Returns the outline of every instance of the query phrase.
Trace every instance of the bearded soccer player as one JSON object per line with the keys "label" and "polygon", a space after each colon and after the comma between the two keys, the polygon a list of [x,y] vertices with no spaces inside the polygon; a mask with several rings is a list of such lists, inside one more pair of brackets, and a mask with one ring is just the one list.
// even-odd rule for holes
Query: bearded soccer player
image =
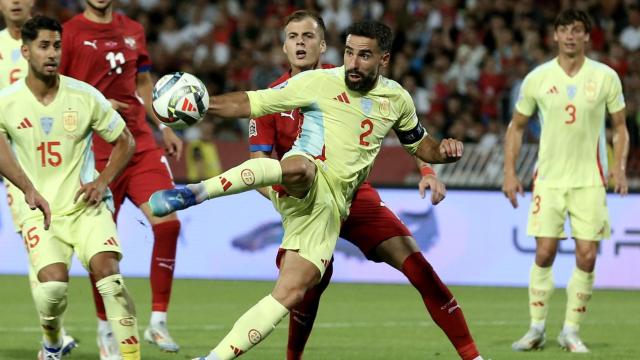
{"label": "bearded soccer player", "polygon": [[[85,81],[99,89],[108,99],[125,120],[136,141],[136,153],[126,169],[111,185],[116,207],[116,218],[120,205],[128,198],[144,213],[152,226],[154,241],[151,263],[150,276],[152,295],[152,310],[150,323],[144,334],[146,340],[157,345],[162,351],[177,352],[179,347],[169,334],[167,327],[167,312],[170,298],[180,224],[176,215],[157,217],[152,215],[147,204],[148,197],[155,191],[174,187],[171,175],[163,149],[158,148],[150,128],[146,121],[145,112],[159,125],[151,110],[152,81],[149,72],[151,65],[146,46],[144,30],[140,24],[122,14],[113,11],[113,1],[101,0],[86,0],[86,10],[64,24],[63,47],[61,73]],[[105,318],[104,307],[94,290],[98,320],[98,342],[103,360],[118,358],[117,349]],[[178,156],[183,144],[168,127],[160,127],[169,156]],[[94,147],[96,155],[96,165],[99,172],[106,167],[111,145],[96,137]]]}
{"label": "bearded soccer player", "polygon": [[[420,294],[431,316],[446,334],[462,359],[469,360],[478,356],[478,351],[470,334],[462,311],[450,292],[424,257],[409,230],[389,208],[385,206],[376,190],[366,180],[356,191],[352,201],[348,216],[341,229],[341,237],[355,244],[369,260],[377,262],[385,262],[403,273]],[[276,87],[302,71],[323,68],[334,68],[330,65],[321,65],[320,58],[326,47],[324,39],[324,21],[312,12],[301,10],[293,13],[285,21],[283,49],[292,68],[269,86]],[[251,158],[269,158],[274,150],[279,159],[290,150],[299,133],[303,118],[299,108],[288,112],[271,114],[251,120],[249,138]],[[291,310],[287,356],[288,360],[302,359],[304,348],[312,329],[317,312],[321,295],[329,283],[333,271],[332,258],[319,284],[308,290],[302,302]],[[444,185],[423,165],[422,171],[428,174],[420,181],[420,193],[424,193],[426,187],[432,188],[432,203],[437,204],[444,196]],[[260,189],[262,193],[268,196],[267,189]],[[349,101],[348,95],[343,95],[343,100]],[[281,248],[280,255],[285,252]]]}
{"label": "bearded soccer player", "polygon": [[[51,204],[51,227],[42,226],[42,218],[33,212],[23,217],[22,230],[30,264],[39,281],[33,292],[43,334],[43,343],[38,358],[44,360],[57,360],[61,358],[63,346],[61,324],[66,308],[69,276],[68,271],[74,251],[84,267],[96,278],[98,290],[104,301],[123,359],[141,359],[134,305],[118,269],[121,252],[110,207],[108,184],[122,171],[134,152],[135,143],[123,120],[111,107],[109,102],[96,89],[85,83],[58,74],[62,27],[56,20],[37,15],[26,22],[21,31],[23,43],[21,51],[29,65],[27,77],[0,91],[0,156],[4,163],[3,169],[9,178],[22,183],[21,190],[28,190],[23,179],[27,176]],[[96,173],[91,146],[94,132],[113,145],[109,163],[102,173]],[[16,156],[17,162],[12,153],[9,142]]]}
{"label": "bearded soccer player", "polygon": [[[33,6],[33,0],[0,0],[0,9],[6,28],[0,31],[0,89],[3,89],[26,76],[28,71],[28,63],[21,53],[22,40],[21,35],[21,26],[31,17],[31,13]],[[20,189],[7,181],[5,184],[7,191],[7,198],[13,221],[16,232],[20,234],[22,221],[24,215],[29,215],[30,211],[22,199],[24,196]],[[63,327],[63,355],[68,354],[71,350],[77,346],[75,339],[66,333]],[[37,278],[34,273],[32,267],[29,270],[29,278],[32,294],[38,284]]]}
{"label": "bearded soccer player", "polygon": [[192,206],[209,199],[274,185],[283,185],[277,189],[271,188],[268,195],[282,216],[285,235],[281,247],[285,250],[281,258],[278,279],[272,292],[241,316],[227,336],[204,359],[232,359],[247,351],[266,337],[289,312],[302,302],[306,292],[320,282],[330,263],[335,245],[355,192],[366,178],[386,134],[393,129],[408,152],[429,163],[456,162],[462,155],[462,142],[446,139],[439,143],[429,136],[418,120],[410,95],[396,82],[380,76],[380,68],[388,65],[392,40],[391,28],[379,22],[363,21],[354,24],[348,29],[344,57],[345,66],[336,68],[303,71],[274,89],[233,93],[211,97],[209,111],[215,115],[226,118],[255,117],[300,109],[304,116],[300,136],[280,161],[268,158],[254,158],[211,179],[179,189],[156,192],[149,201],[155,214],[160,215]]}
{"label": "bearded soccer player", "polygon": [[554,39],[557,43],[559,52],[557,57],[537,67],[525,77],[513,117],[506,135],[503,191],[515,209],[518,205],[516,194],[524,191],[514,168],[521,145],[523,132],[529,118],[537,109],[543,122],[527,234],[536,238],[536,256],[530,272],[529,295],[530,328],[526,334],[511,346],[514,351],[540,350],[545,344],[545,322],[554,285],[552,267],[560,240],[568,238],[564,231],[565,219],[569,216],[572,236],[575,241],[576,266],[566,287],[567,299],[564,325],[557,339],[561,346],[571,352],[582,353],[590,352],[579,336],[579,330],[593,292],[595,262],[600,240],[610,237],[610,225],[606,201],[607,163],[605,129],[605,110],[609,113],[613,125],[615,162],[611,172],[615,185],[615,191],[623,195],[628,192],[625,170],[629,141],[625,118],[625,104],[620,80],[615,71],[606,65],[585,57],[592,22],[584,11],[567,10],[559,14],[554,23]]}

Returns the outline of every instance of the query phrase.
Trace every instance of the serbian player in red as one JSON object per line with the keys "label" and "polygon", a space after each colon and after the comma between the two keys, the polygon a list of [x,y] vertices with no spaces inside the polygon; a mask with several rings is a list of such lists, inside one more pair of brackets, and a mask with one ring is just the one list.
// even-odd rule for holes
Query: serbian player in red
{"label": "serbian player in red", "polygon": [[[161,124],[152,114],[151,105],[152,82],[149,72],[151,66],[142,25],[119,13],[113,12],[112,0],[86,0],[86,10],[64,24],[62,57],[60,68],[63,74],[89,83],[102,92],[124,119],[136,142],[136,153],[126,169],[111,185],[117,212],[126,197],[139,207],[152,225],[154,241],[150,273],[152,296],[152,311],[150,324],[144,335],[146,340],[156,344],[164,351],[177,352],[179,347],[171,338],[166,328],[168,306],[170,297],[177,242],[181,224],[175,214],[160,218],[152,216],[147,201],[152,193],[158,190],[175,188],[163,149],[159,148],[146,121],[145,111],[156,124]],[[118,359],[117,344],[113,344],[111,332],[105,317],[104,307],[99,296],[95,297],[98,319],[98,342],[101,352],[101,359]],[[183,142],[168,128],[160,126],[168,155],[179,156]],[[111,146],[98,137],[93,137],[97,168],[100,172],[106,165]]]}
{"label": "serbian player in red", "polygon": [[[383,261],[402,272],[419,292],[432,318],[446,334],[462,359],[471,360],[480,356],[468,329],[463,313],[453,296],[423,256],[410,232],[392,211],[385,207],[376,190],[366,181],[355,194],[349,216],[342,226],[341,237],[357,245],[369,260],[377,262]],[[270,86],[275,87],[286,82],[292,76],[304,70],[334,67],[320,64],[320,57],[326,48],[324,37],[324,21],[314,13],[302,10],[294,12],[285,21],[285,41],[283,49],[292,68]],[[270,157],[274,150],[280,159],[292,146],[298,135],[303,118],[298,109],[290,112],[269,115],[251,120],[249,134],[251,158]],[[287,360],[301,359],[317,313],[320,297],[328,285],[332,274],[333,258],[319,284],[307,291],[303,301],[291,310]],[[420,192],[423,197],[426,186],[432,189],[432,203],[436,204],[444,198],[444,185],[436,179],[432,170],[425,166],[420,186]],[[278,265],[283,252],[281,249],[276,260]]]}

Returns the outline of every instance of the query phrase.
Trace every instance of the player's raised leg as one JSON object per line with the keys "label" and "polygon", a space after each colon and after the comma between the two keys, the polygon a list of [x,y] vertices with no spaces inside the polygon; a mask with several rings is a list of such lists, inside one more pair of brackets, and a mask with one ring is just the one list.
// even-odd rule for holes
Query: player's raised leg
{"label": "player's raised leg", "polygon": [[542,349],[546,343],[545,326],[546,319],[549,307],[549,301],[555,289],[552,267],[557,251],[559,238],[554,238],[536,237],[536,256],[535,261],[530,270],[529,297],[530,328],[524,336],[512,344],[513,351],[525,351]]}
{"label": "player's raised leg", "polygon": [[305,157],[299,156],[292,156],[279,162],[275,159],[261,158],[251,159],[215,177],[196,184],[189,184],[185,188],[159,191],[154,193],[149,200],[150,208],[154,216],[165,216],[170,213],[196,205],[206,200],[278,184],[286,186],[288,192],[295,197],[302,197],[311,184],[315,170],[315,165]]}

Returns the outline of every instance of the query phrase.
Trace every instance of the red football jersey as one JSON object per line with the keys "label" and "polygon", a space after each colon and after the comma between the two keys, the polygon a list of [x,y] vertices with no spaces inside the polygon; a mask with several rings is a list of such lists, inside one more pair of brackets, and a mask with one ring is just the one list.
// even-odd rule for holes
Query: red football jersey
{"label": "red football jersey", "polygon": [[[278,159],[281,159],[284,154],[291,149],[300,132],[303,120],[303,115],[298,108],[290,111],[267,115],[250,120],[249,131],[249,136],[250,152],[263,151],[269,153],[275,150]],[[283,83],[291,77],[290,72],[288,71],[278,79],[269,85],[270,89]],[[323,64],[322,68],[326,69],[336,67],[333,65],[327,64]]]}
{"label": "red football jersey", "polygon": [[[107,24],[96,23],[89,20],[82,14],[76,15],[64,24],[62,36],[62,53],[60,73],[86,82],[97,88],[108,99],[114,99],[129,105],[128,109],[120,109],[119,111],[136,141],[136,153],[158,148],[153,134],[146,120],[146,113],[142,100],[136,93],[136,76],[138,72],[149,71],[151,64],[146,46],[145,34],[142,25],[122,14],[114,12],[112,22]],[[109,158],[112,146],[99,137],[94,135],[94,150],[97,159]]]}

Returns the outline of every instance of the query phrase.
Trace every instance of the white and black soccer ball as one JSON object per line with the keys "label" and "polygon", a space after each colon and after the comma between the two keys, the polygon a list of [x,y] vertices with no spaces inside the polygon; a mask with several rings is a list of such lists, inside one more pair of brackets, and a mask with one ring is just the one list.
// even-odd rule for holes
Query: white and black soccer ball
{"label": "white and black soccer ball", "polygon": [[164,124],[174,129],[182,129],[196,124],[204,119],[209,105],[209,94],[203,82],[193,75],[183,72],[178,72],[165,75],[158,80],[154,86],[152,94],[152,107],[157,118]]}

